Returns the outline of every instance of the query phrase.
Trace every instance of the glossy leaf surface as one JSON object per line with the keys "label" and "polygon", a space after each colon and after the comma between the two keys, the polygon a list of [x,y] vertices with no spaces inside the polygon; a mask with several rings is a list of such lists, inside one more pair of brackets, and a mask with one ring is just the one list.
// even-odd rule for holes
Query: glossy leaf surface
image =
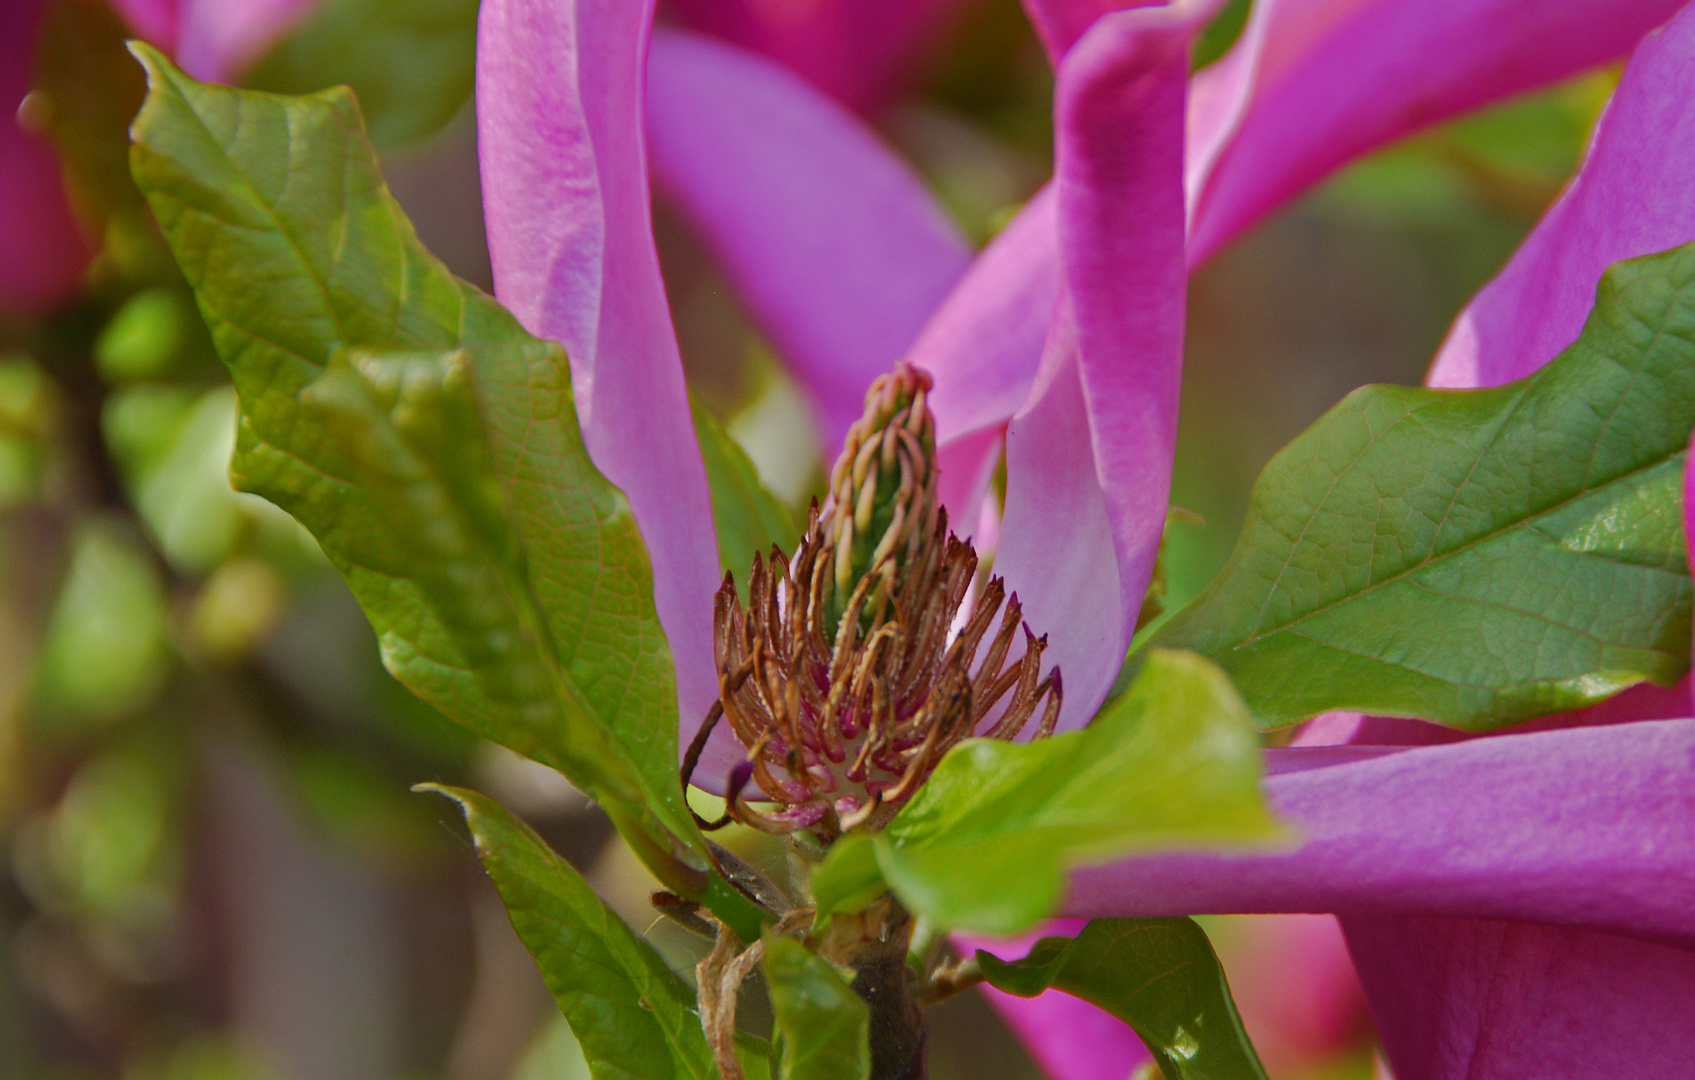
{"label": "glossy leaf surface", "polygon": [[1681,480],[1695,409],[1695,245],[1615,265],[1601,283],[1597,304],[1579,340],[1535,375],[1500,388],[1464,391],[1373,386],[1355,392],[1277,455],[1259,478],[1239,546],[1213,586],[1155,635],[1155,644],[1192,649],[1220,662],[1265,726],[1279,726],[1335,709],[1420,718],[1476,731],[1588,705],[1641,681],[1671,684],[1689,669],[1691,588],[1682,518]]}
{"label": "glossy leaf surface", "polygon": [[871,1066],[869,1043],[869,1007],[841,978],[829,963],[790,937],[769,937],[763,967],[774,1017],[777,1076],[784,1080],[868,1080]]}
{"label": "glossy leaf surface", "polygon": [[988,982],[1005,993],[1031,998],[1051,987],[1083,999],[1131,1025],[1148,1048],[1168,1080],[1265,1080],[1265,1073],[1238,1014],[1222,968],[1203,930],[1191,919],[1104,919],[1091,921],[1076,938],[1050,937],[1038,941],[1026,958],[1008,963],[980,950],[975,954]]}
{"label": "glossy leaf surface", "polygon": [[493,801],[472,791],[425,785],[457,801],[463,809],[482,862],[500,894],[519,937],[529,949],[578,1042],[596,1080],[716,1080],[717,1075],[688,984],[668,968],[662,958],[598,899],[585,880],[528,828]]}
{"label": "glossy leaf surface", "polygon": [[[1026,745],[971,739],[949,753],[909,805],[875,839],[875,870],[910,911],[942,926],[996,934],[1021,933],[1052,912],[1060,900],[1068,867],[1176,845],[1234,845],[1273,840],[1279,833],[1261,798],[1259,753],[1245,707],[1219,668],[1194,654],[1158,650],[1150,656],[1136,682],[1085,730]],[[839,845],[814,878],[814,889],[844,905],[877,883],[861,843]]]}
{"label": "glossy leaf surface", "polygon": [[[622,496],[594,470],[581,441],[565,359],[558,347],[532,339],[494,300],[457,280],[425,250],[384,186],[352,97],[342,88],[296,99],[209,86],[185,77],[147,46],[137,46],[153,87],[134,128],[133,168],[192,287],[242,400],[233,475],[237,486],[275,501],[309,528],[344,575],[379,633],[388,668],[423,698],[478,733],[551,765],[630,814],[651,814],[679,843],[699,844],[677,780],[675,685],[642,541]],[[314,405],[301,400],[334,358],[344,366]]]}
{"label": "glossy leaf surface", "polygon": [[296,94],[340,84],[350,85],[359,99],[373,143],[385,149],[421,140],[443,128],[469,100],[473,90],[477,13],[477,0],[328,0],[297,30],[282,41],[246,73],[242,81],[253,88]]}

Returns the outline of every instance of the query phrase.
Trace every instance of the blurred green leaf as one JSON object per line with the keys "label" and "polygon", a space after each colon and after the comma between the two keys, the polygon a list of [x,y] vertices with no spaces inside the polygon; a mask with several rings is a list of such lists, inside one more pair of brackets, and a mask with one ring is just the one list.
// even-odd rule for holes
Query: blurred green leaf
{"label": "blurred green leaf", "polygon": [[144,707],[164,684],[172,661],[168,640],[166,596],[158,571],[146,552],[115,523],[97,519],[82,523],[74,536],[69,567],[46,632],[36,671],[34,694],[38,725],[70,732],[82,726],[109,722]]}
{"label": "blurred green leaf", "polygon": [[825,960],[793,938],[768,936],[762,965],[773,1010],[775,1026],[773,1047],[779,1062],[777,1073],[781,1080],[866,1080],[870,1075],[869,1008]]}
{"label": "blurred green leaf", "polygon": [[[1173,845],[1258,843],[1280,835],[1259,794],[1260,756],[1249,716],[1229,681],[1215,665],[1193,654],[1159,650],[1150,655],[1137,680],[1084,730],[1024,745],[974,738],[952,749],[915,797],[875,839],[876,870],[908,910],[941,926],[1010,935],[1025,931],[1053,911],[1061,897],[1067,868]],[[833,897],[850,897],[874,886],[861,850],[839,843],[816,874],[813,884]]]}
{"label": "blurred green leaf", "polygon": [[573,1032],[596,1080],[716,1080],[717,1072],[699,1020],[692,991],[658,955],[597,898],[586,882],[536,835],[493,801],[471,791],[422,785],[456,800],[462,806],[482,861],[506,905],[515,930],[531,952]]}
{"label": "blurred green leaf", "polygon": [[695,430],[707,472],[721,566],[736,577],[744,603],[751,564],[755,553],[767,554],[774,544],[787,553],[795,551],[801,532],[792,510],[764,486],[752,461],[699,399],[691,393],[690,402]]}
{"label": "blurred green leaf", "polygon": [[443,128],[469,100],[473,89],[478,0],[325,0],[300,28],[281,42],[244,75],[243,82],[252,88],[299,95],[341,84],[349,85],[357,96],[373,143],[383,150],[419,141]]}
{"label": "blurred green leaf", "polygon": [[987,981],[1000,991],[1030,998],[1052,987],[1081,998],[1131,1025],[1155,1058],[1168,1080],[1265,1080],[1264,1070],[1241,1022],[1222,969],[1203,930],[1190,919],[1091,920],[1076,938],[1050,937],[1038,941],[1026,958],[1008,963],[980,950],[975,955]]}
{"label": "blurred green leaf", "polygon": [[[651,837],[644,856],[665,879],[668,867],[704,877],[705,863],[677,776],[675,686],[668,650],[653,607],[651,573],[637,528],[620,493],[593,469],[577,426],[567,366],[559,347],[531,339],[497,303],[453,276],[423,248],[384,185],[350,94],[336,89],[297,99],[209,86],[185,77],[153,49],[137,45],[153,89],[135,125],[134,170],[184,270],[243,400],[233,471],[239,485],[283,506],[315,534],[377,627],[388,668],[423,698],[481,734],[562,770]],[[308,407],[302,392],[322,376],[333,355],[345,358]],[[454,442],[430,442],[435,424],[448,425]]]}
{"label": "blurred green leaf", "polygon": [[0,354],[0,510],[39,498],[49,465],[51,435],[57,415],[57,395],[51,381],[28,356],[21,354]]}
{"label": "blurred green leaf", "polygon": [[582,1050],[568,1023],[561,1017],[554,1017],[528,1047],[511,1074],[510,1080],[590,1080],[591,1072]]}
{"label": "blurred green leaf", "polygon": [[101,332],[95,343],[95,357],[99,373],[107,382],[120,383],[159,378],[169,373],[187,348],[199,320],[190,299],[176,289],[157,287],[140,292],[126,302]]}
{"label": "blurred green leaf", "polygon": [[1468,392],[1373,386],[1355,392],[1277,455],[1261,474],[1237,550],[1213,586],[1154,635],[1154,644],[1193,649],[1222,663],[1265,726],[1286,725],[1334,708],[1415,717],[1478,731],[1591,704],[1645,679],[1669,685],[1689,670],[1691,593],[1682,499],[1686,448],[1695,419],[1695,245],[1613,266],[1602,281],[1596,308],[1578,341],[1534,376],[1503,387]]}

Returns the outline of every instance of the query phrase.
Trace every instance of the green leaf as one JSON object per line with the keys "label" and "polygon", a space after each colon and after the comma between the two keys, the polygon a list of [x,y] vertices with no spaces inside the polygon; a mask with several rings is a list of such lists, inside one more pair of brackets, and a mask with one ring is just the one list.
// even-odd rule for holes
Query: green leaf
{"label": "green leaf", "polygon": [[773,544],[791,555],[798,545],[801,529],[792,510],[762,484],[753,462],[700,400],[691,393],[690,401],[693,423],[707,473],[721,566],[735,577],[744,602],[754,553],[768,553]]}
{"label": "green leaf", "polygon": [[840,977],[829,963],[790,937],[767,937],[763,967],[774,1015],[776,1051],[780,1062],[777,1075],[783,1080],[867,1080],[870,1074],[869,1007]]}
{"label": "green leaf", "polygon": [[975,956],[989,984],[1016,996],[1033,997],[1051,986],[1083,999],[1131,1025],[1153,1055],[1168,1080],[1265,1080],[1265,1073],[1238,1014],[1223,971],[1204,932],[1192,919],[1092,920],[1076,938],[1042,938],[1025,959],[1008,963],[980,950]]}
{"label": "green leaf", "polygon": [[814,870],[811,876],[810,889],[817,912],[821,916],[837,913],[852,913],[864,909],[887,891],[878,865],[875,838],[869,834],[849,834],[839,839],[831,848],[828,860]]}
{"label": "green leaf", "polygon": [[[473,730],[566,772],[627,825],[646,819],[644,857],[672,887],[698,894],[702,882],[677,881],[666,867],[704,877],[706,861],[677,777],[675,685],[670,655],[653,606],[651,570],[625,498],[594,469],[581,440],[563,352],[529,336],[499,304],[453,276],[422,247],[382,180],[352,96],[343,88],[296,99],[209,86],[186,77],[148,46],[136,45],[152,89],[133,131],[132,167],[190,283],[242,400],[233,474],[238,486],[272,500],[308,527],[346,578],[377,629],[388,668],[424,699]],[[302,393],[322,377],[335,356],[339,368],[308,406]]]}
{"label": "green leaf", "polygon": [[1477,731],[1597,702],[1644,679],[1669,685],[1689,670],[1691,595],[1681,496],[1687,442],[1695,422],[1695,245],[1615,265],[1602,280],[1595,309],[1578,341],[1538,373],[1508,386],[1469,392],[1370,386],[1353,394],[1277,455],[1259,478],[1238,548],[1215,584],[1153,637],[1156,644],[1192,649],[1215,659],[1230,673],[1262,724],[1278,727],[1334,708],[1416,717]]}
{"label": "green leaf", "polygon": [[295,32],[283,40],[244,75],[243,82],[253,88],[291,94],[307,93],[344,83],[353,89],[367,118],[370,137],[382,149],[418,142],[446,126],[472,96],[478,0],[328,0]]}
{"label": "green leaf", "polygon": [[419,786],[455,799],[462,807],[484,865],[506,905],[514,930],[532,953],[597,1080],[716,1080],[717,1076],[689,986],[666,966],[662,958],[598,899],[587,883],[531,830],[490,799],[471,791],[430,785]]}
{"label": "green leaf", "polygon": [[[1136,682],[1084,730],[1025,745],[978,739],[963,742],[947,755],[911,803],[875,838],[877,870],[906,908],[940,926],[1009,935],[1024,931],[1053,911],[1061,897],[1066,869],[1135,852],[1179,845],[1257,843],[1280,835],[1259,793],[1260,755],[1246,710],[1220,669],[1197,655],[1159,650],[1150,655]],[[875,886],[854,848],[839,844],[819,870],[832,896],[849,896]]]}

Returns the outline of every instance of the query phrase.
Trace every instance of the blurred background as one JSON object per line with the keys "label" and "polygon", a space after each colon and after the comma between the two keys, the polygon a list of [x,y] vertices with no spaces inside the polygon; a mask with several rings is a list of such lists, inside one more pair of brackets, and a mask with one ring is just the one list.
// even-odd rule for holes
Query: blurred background
{"label": "blurred background", "polygon": [[[0,407],[0,1080],[575,1080],[587,1071],[447,805],[407,790],[423,779],[480,787],[519,811],[679,968],[692,969],[697,947],[647,908],[648,879],[597,812],[556,774],[471,737],[418,702],[383,673],[367,622],[309,537],[278,510],[228,487],[235,403],[207,334],[127,172],[124,130],[142,95],[140,72],[121,46],[156,4],[78,0],[8,0],[0,35],[1,144]],[[1572,172],[1615,75],[1605,71],[1414,138],[1353,167],[1225,251],[1194,278],[1174,502],[1199,516],[1171,528],[1166,559],[1171,608],[1195,594],[1229,555],[1255,475],[1276,450],[1350,390],[1367,382],[1417,383],[1457,310],[1495,271]],[[1051,72],[1016,0],[931,0],[916,44],[857,85],[794,40],[762,37],[757,15],[731,19],[717,0],[680,0],[662,16],[778,54],[858,110],[916,165],[972,240],[986,242],[1051,169]],[[228,54],[225,78],[291,93],[349,81],[359,94],[394,188],[428,246],[462,276],[489,289],[471,114],[475,0],[326,0]],[[800,504],[819,488],[824,464],[803,401],[680,216],[655,205],[662,260],[690,381],[782,495]],[[1207,919],[1250,1030],[1276,1080],[1371,1075],[1372,1029],[1333,920],[1321,917]],[[939,1080],[1038,1078],[1042,1073],[981,997],[969,993],[936,1011],[931,1072]],[[1227,49],[1248,10],[1237,0],[1200,43],[1197,66]],[[730,843],[759,859],[764,838],[742,834]]]}

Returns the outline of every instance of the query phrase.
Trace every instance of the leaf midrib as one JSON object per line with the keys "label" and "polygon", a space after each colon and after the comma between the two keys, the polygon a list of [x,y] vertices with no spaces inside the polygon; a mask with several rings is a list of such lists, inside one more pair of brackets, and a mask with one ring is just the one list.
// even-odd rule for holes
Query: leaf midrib
{"label": "leaf midrib", "polygon": [[[1428,557],[1390,576],[1374,582],[1361,589],[1301,613],[1298,617],[1253,632],[1213,655],[1219,656],[1246,648],[1265,638],[1290,630],[1315,617],[1365,597],[1379,589],[1396,583],[1414,574],[1459,556],[1476,547],[1500,537],[1516,529],[1528,527],[1588,496],[1663,465],[1688,451],[1680,448],[1592,486],[1588,486],[1558,501],[1541,507],[1505,528],[1493,530],[1433,557]],[[1284,574],[1293,562],[1295,553],[1311,524],[1320,514],[1316,512],[1303,525],[1299,539],[1292,544],[1290,553],[1279,570],[1271,591],[1274,595]],[[1358,452],[1344,471],[1351,470],[1366,450],[1387,435],[1387,431]],[[1599,552],[1572,552],[1579,557],[1608,558]],[[1410,413],[1399,420],[1389,430],[1412,418],[1416,414]],[[1260,611],[1271,604],[1269,594]],[[1326,491],[1325,502],[1332,492]]]}

